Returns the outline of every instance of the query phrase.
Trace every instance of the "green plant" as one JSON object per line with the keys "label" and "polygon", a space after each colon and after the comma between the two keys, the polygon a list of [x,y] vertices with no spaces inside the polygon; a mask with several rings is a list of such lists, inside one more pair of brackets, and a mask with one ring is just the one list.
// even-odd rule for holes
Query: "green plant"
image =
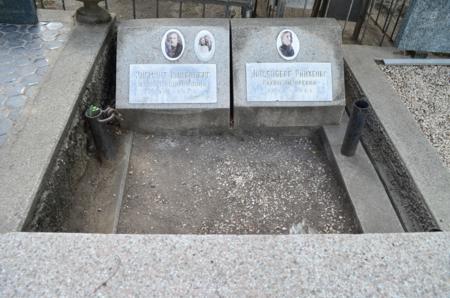
{"label": "green plant", "polygon": [[88,109],[87,110],[87,116],[91,117],[95,117],[96,116],[101,112],[100,108],[94,105],[90,105]]}

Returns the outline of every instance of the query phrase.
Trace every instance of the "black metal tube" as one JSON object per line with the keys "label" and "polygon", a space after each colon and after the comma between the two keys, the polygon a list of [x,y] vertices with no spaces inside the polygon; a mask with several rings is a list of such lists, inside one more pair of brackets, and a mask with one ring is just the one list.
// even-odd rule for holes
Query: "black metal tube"
{"label": "black metal tube", "polygon": [[90,117],[86,111],[85,115],[89,125],[94,141],[98,154],[103,158],[107,160],[111,160],[115,158],[116,152],[114,144],[113,139],[109,132],[105,122],[100,122],[97,120],[101,119],[101,112],[98,116]]}
{"label": "black metal tube", "polygon": [[345,135],[341,149],[341,154],[348,156],[353,156],[356,151],[358,143],[362,134],[363,128],[365,124],[367,113],[369,109],[369,105],[367,101],[363,100],[358,100],[353,103],[353,110],[350,118],[348,123]]}

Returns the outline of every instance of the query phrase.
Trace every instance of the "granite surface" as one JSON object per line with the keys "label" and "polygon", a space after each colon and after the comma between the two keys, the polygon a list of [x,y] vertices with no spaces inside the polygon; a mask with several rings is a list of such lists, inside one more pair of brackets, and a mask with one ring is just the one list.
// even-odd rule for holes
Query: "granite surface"
{"label": "granite surface", "polygon": [[[136,130],[151,132],[155,130],[175,130],[211,128],[227,128],[229,124],[230,94],[230,60],[229,21],[224,19],[147,19],[143,20],[130,20],[120,22],[118,26],[117,56],[116,97],[116,106],[124,116],[124,126]],[[174,98],[172,103],[167,103],[171,99],[166,96],[166,103],[147,103],[132,104],[129,102],[130,64],[161,64],[165,65],[202,64],[216,64],[216,102],[206,101],[202,103],[180,103],[179,99]],[[163,54],[161,42],[167,31],[173,29],[177,30],[184,36],[184,50],[178,60],[168,60]],[[207,30],[215,37],[215,55],[207,62],[203,62],[196,56],[194,45],[197,34],[203,30]]]}
{"label": "granite surface", "polygon": [[[331,19],[314,19],[310,18],[296,19],[282,18],[284,19],[231,19],[232,37],[232,52],[234,119],[237,126],[243,127],[254,126],[258,127],[307,126],[319,126],[325,124],[339,124],[343,110],[345,93],[344,87],[343,56],[341,45],[341,32],[338,23]],[[332,87],[332,100],[324,102],[314,101],[276,101],[276,97],[272,102],[262,101],[248,101],[247,92],[246,63],[320,63],[331,63]],[[290,61],[284,60],[278,52],[277,43],[277,38],[280,32],[285,29],[289,29],[298,36],[299,44],[298,55]]]}
{"label": "granite surface", "polygon": [[137,296],[146,297],[167,297],[192,296],[225,297],[311,296],[326,297],[449,297],[450,293],[450,233],[398,234],[249,236],[188,236],[135,235],[55,234],[12,233],[0,235],[0,297],[47,297],[51,296],[78,297],[90,296],[107,297]]}
{"label": "granite surface", "polygon": [[395,40],[395,44],[399,49],[413,51],[433,52],[450,53],[450,1],[446,0],[411,0],[408,10],[403,20],[398,34]]}
{"label": "granite surface", "polygon": [[72,23],[57,21],[43,21],[35,25],[24,25],[0,24],[0,147],[4,144],[11,133],[20,130],[20,120],[27,117],[25,111],[36,95],[46,75],[52,67],[61,49],[65,44],[73,25]]}

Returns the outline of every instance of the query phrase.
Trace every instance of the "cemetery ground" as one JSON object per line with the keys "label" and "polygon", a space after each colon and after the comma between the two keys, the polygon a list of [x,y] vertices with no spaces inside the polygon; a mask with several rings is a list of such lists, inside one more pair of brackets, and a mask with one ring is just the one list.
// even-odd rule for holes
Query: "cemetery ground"
{"label": "cemetery ground", "polygon": [[[92,26],[74,23],[71,11],[40,11],[40,25],[0,26],[0,66],[2,70],[0,88],[0,233],[0,296],[299,296],[354,296],[447,297],[449,293],[450,197],[450,173],[448,169],[449,111],[449,67],[395,67],[378,65],[379,58],[400,57],[396,48],[341,44],[332,39],[334,31],[318,30],[320,26],[334,23],[325,21],[312,33],[320,35],[321,49],[314,52],[315,38],[305,39],[303,55],[312,61],[324,54],[338,71],[333,93],[342,104],[326,110],[327,104],[290,106],[299,114],[283,114],[283,104],[247,107],[244,116],[270,120],[265,123],[295,123],[299,121],[316,121],[311,127],[241,127],[233,120],[211,130],[198,127],[185,130],[146,131],[148,125],[206,123],[208,106],[196,110],[187,104],[171,111],[150,105],[139,105],[136,113],[128,111],[104,126],[115,154],[107,159],[84,114],[90,105],[116,106],[122,93],[128,95],[129,65],[161,48],[159,39],[142,52],[117,37],[130,32],[116,30],[124,24],[114,19],[110,23]],[[370,105],[365,128],[355,155],[350,158],[341,154],[341,147],[353,102],[364,97]],[[245,96],[242,87],[230,78],[228,89],[220,85],[219,96]],[[261,47],[255,55],[244,56],[245,42],[230,48],[235,63],[243,56],[250,60],[267,50]],[[215,62],[223,75],[236,65],[220,56]],[[130,26],[150,34],[159,27],[132,21]],[[307,27],[313,22],[279,20],[278,26]],[[200,25],[178,20],[187,37]],[[221,40],[220,22],[211,22],[208,28]],[[265,36],[269,31],[259,21],[249,20]],[[337,124],[325,118],[337,111],[343,116]],[[124,52],[131,57],[122,73],[120,69]],[[275,51],[266,56],[280,64],[284,63]],[[235,117],[238,109],[225,110],[225,118]],[[186,52],[185,59],[195,59],[193,52]],[[157,57],[151,63],[169,63]],[[151,114],[151,121],[142,121],[142,117]],[[241,75],[231,69],[229,77]],[[317,112],[324,117],[306,117]],[[141,115],[139,110],[152,110]],[[248,25],[243,21],[233,25]]]}

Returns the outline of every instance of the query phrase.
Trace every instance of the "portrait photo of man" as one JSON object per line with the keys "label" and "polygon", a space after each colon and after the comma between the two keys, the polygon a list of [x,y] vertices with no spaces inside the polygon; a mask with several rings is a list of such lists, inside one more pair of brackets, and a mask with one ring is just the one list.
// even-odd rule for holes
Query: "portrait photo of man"
{"label": "portrait photo of man", "polygon": [[299,47],[299,42],[297,37],[295,33],[290,30],[282,30],[278,36],[277,41],[277,48],[279,53],[281,57],[287,60],[291,60],[293,59],[297,56]]}
{"label": "portrait photo of man", "polygon": [[166,58],[170,60],[175,60],[179,59],[182,55],[184,50],[184,39],[181,33],[177,30],[170,30],[164,35],[163,42],[163,46],[164,44],[163,50]]}

